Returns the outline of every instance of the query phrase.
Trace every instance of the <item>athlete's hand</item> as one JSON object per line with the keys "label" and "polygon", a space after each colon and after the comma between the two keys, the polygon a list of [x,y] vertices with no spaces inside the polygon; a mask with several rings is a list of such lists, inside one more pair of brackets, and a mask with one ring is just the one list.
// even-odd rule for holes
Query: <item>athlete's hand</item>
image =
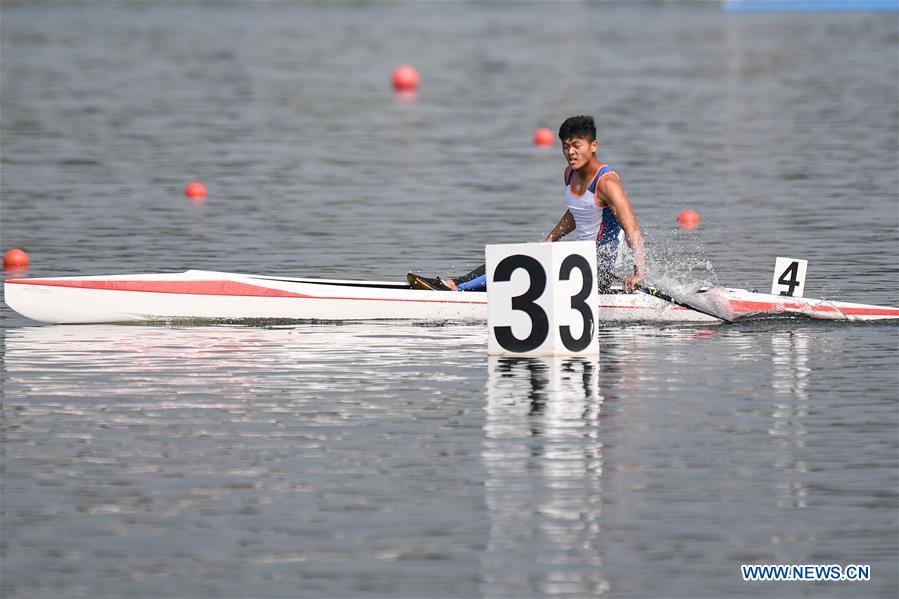
{"label": "athlete's hand", "polygon": [[636,271],[634,274],[623,279],[623,287],[626,293],[631,293],[635,290],[637,285],[642,282],[643,278],[642,274]]}

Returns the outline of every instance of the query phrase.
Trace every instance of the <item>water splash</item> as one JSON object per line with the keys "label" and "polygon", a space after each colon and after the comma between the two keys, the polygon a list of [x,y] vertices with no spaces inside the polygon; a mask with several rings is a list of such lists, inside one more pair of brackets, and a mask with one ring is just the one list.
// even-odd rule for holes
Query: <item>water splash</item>
{"label": "water splash", "polygon": [[733,320],[736,316],[728,300],[718,292],[718,278],[711,261],[706,255],[700,240],[694,236],[675,235],[671,237],[659,237],[647,241],[646,264],[646,284],[671,297],[676,302],[725,320]]}
{"label": "water splash", "polygon": [[684,235],[677,232],[672,236],[646,236],[646,269],[648,283],[655,284],[657,280],[694,292],[702,288],[716,287],[720,284],[712,262],[707,256],[701,240],[693,234]]}

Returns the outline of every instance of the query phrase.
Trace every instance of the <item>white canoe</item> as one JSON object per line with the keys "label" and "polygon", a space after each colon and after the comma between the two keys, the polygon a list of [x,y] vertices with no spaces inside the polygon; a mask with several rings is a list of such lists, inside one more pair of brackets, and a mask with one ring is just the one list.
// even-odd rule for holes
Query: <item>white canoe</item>
{"label": "white canoe", "polygon": [[[331,321],[396,319],[426,321],[485,321],[487,317],[487,294],[416,290],[403,283],[294,278],[190,270],[180,273],[9,279],[4,284],[5,301],[9,307],[27,318],[46,323],[100,323],[285,321],[316,320]],[[855,321],[899,318],[899,308],[802,298],[787,297],[716,287],[706,292],[727,303],[736,318],[751,315],[775,316],[799,314],[817,318]],[[606,321],[715,322],[715,318],[643,293],[614,293],[599,295],[599,320]]]}

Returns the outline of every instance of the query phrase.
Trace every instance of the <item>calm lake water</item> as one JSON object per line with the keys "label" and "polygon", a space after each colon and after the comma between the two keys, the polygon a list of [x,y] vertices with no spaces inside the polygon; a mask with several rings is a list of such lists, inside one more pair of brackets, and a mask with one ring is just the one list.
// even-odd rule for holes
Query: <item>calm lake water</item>
{"label": "calm lake water", "polygon": [[[778,320],[722,326],[605,325],[598,359],[488,359],[485,326],[398,323],[194,328],[35,325],[2,306],[2,486],[0,490],[0,590],[4,597],[895,597],[899,586],[899,327]],[[193,268],[282,275],[401,280],[408,270],[445,274],[479,264],[485,244],[539,240],[563,213],[560,152],[531,146],[532,131],[583,112],[598,117],[601,159],[620,171],[659,270],[708,282],[768,290],[776,255],[809,259],[806,296],[899,305],[899,20],[894,13],[726,14],[716,4],[470,3],[3,3],[0,9],[0,246],[27,249],[33,276],[171,271]],[[741,563],[871,564],[869,582],[746,583],[739,573]],[[415,64],[423,79],[416,98],[397,98],[389,86],[390,71],[401,62]],[[674,217],[687,207],[703,215],[698,231],[679,231]],[[184,200],[185,183],[204,181],[210,198],[199,206]]]}

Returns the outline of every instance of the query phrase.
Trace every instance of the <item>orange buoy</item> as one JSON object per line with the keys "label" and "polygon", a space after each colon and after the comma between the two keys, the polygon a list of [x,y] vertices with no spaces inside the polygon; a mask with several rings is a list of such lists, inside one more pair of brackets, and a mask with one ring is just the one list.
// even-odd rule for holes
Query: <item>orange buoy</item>
{"label": "orange buoy", "polygon": [[18,248],[9,249],[4,255],[3,262],[4,269],[9,270],[17,270],[26,269],[29,264],[29,258],[26,252]]}
{"label": "orange buoy", "polygon": [[685,230],[693,230],[699,227],[701,220],[701,218],[697,211],[687,209],[682,211],[678,214],[677,220],[681,228]]}
{"label": "orange buoy", "polygon": [[392,78],[393,87],[398,92],[408,92],[415,91],[418,87],[420,80],[419,73],[414,67],[407,65],[400,65],[393,71]]}
{"label": "orange buoy", "polygon": [[533,138],[534,145],[541,147],[549,147],[554,145],[555,137],[551,129],[545,128],[538,128],[535,132]]}
{"label": "orange buoy", "polygon": [[186,187],[184,191],[186,197],[193,199],[205,199],[207,196],[207,191],[205,187],[202,183],[198,182],[190,182]]}

